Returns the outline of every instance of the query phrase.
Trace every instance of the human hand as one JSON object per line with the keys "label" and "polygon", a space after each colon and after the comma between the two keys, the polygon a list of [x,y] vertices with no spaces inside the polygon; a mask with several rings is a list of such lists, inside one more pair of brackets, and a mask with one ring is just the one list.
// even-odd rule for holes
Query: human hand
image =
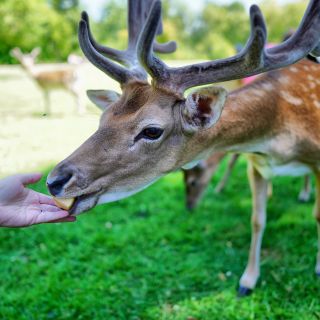
{"label": "human hand", "polygon": [[33,173],[29,174],[20,174],[8,177],[4,179],[0,180],[0,226],[9,227],[20,227],[29,226],[34,224],[62,222],[72,222],[76,220],[74,216],[69,216],[68,212],[57,207],[54,202],[50,197],[32,190],[25,187],[26,185],[35,183],[40,180],[42,175],[39,173]]}

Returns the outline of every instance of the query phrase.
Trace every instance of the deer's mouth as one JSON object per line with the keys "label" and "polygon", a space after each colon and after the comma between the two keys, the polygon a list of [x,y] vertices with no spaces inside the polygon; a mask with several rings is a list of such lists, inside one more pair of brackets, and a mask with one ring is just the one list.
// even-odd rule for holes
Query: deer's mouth
{"label": "deer's mouth", "polygon": [[80,195],[82,196],[75,197],[75,200],[72,206],[69,211],[70,215],[72,215],[74,216],[87,211],[94,207],[97,203],[99,199],[99,194],[97,193],[90,193],[92,194]]}

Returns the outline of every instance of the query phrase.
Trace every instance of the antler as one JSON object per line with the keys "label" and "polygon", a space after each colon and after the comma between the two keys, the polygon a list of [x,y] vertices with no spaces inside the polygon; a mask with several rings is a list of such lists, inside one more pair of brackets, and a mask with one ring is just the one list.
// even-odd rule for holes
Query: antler
{"label": "antler", "polygon": [[257,74],[271,70],[287,66],[296,62],[304,57],[310,52],[316,52],[320,37],[320,0],[311,0],[300,25],[296,32],[286,41],[277,46],[267,49],[265,48],[267,33],[263,16],[258,6],[253,5],[250,9],[251,33],[246,45],[242,51],[233,57],[190,65],[177,68],[171,68],[153,54],[152,49],[152,45],[157,29],[158,22],[161,16],[161,1],[156,1],[151,10],[143,31],[140,36],[138,46],[138,56],[140,61],[152,78],[156,86],[166,88],[181,94],[188,88],[201,85],[218,82],[237,79]]}
{"label": "antler", "polygon": [[[94,65],[114,79],[122,84],[134,79],[146,81],[147,77],[147,73],[139,63],[137,55],[137,47],[138,39],[150,9],[153,0],[142,0],[138,1],[132,0],[128,0],[128,46],[126,50],[119,50],[103,46],[96,42],[90,30],[89,18],[86,12],[82,13],[79,25],[79,42],[82,50],[86,56]],[[164,44],[160,44],[152,40],[155,50],[162,53],[170,53],[176,51],[176,43],[172,41]],[[159,16],[156,27],[156,34],[162,34],[161,16]],[[115,64],[111,59],[123,65]]]}

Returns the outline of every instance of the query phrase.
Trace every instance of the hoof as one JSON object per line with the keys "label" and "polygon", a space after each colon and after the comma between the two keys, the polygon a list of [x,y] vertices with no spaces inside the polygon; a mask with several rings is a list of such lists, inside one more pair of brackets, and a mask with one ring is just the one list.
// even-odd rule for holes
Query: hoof
{"label": "hoof", "polygon": [[239,298],[251,295],[253,291],[253,289],[247,288],[240,285],[238,289],[238,291],[237,295]]}

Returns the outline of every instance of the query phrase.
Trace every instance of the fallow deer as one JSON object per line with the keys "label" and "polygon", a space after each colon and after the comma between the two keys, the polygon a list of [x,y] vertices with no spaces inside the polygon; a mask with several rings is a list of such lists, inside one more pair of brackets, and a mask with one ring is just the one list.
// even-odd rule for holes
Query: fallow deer
{"label": "fallow deer", "polygon": [[45,68],[35,63],[37,57],[40,53],[40,48],[35,48],[29,53],[24,53],[18,48],[11,49],[11,55],[17,59],[28,74],[37,84],[43,93],[44,101],[44,113],[48,115],[51,113],[49,91],[56,89],[64,89],[71,93],[74,97],[76,102],[77,112],[82,115],[85,111],[85,102],[82,82],[78,66],[81,62],[80,58],[73,54],[68,57],[68,64],[51,69]]}
{"label": "fallow deer", "polygon": [[[212,177],[218,168],[222,161],[228,154],[227,152],[218,152],[213,154],[207,159],[200,161],[197,165],[190,169],[183,169],[183,175],[185,187],[186,195],[186,205],[187,209],[191,210],[195,208],[199,202],[203,195],[210,182]],[[218,194],[224,189],[231,174],[231,172],[240,154],[234,153],[231,157],[228,162],[226,170],[223,176],[217,185],[214,191]]]}
{"label": "fallow deer", "polygon": [[[248,265],[240,281],[239,294],[244,295],[254,288],[259,275],[260,248],[266,217],[267,181],[274,175],[281,174],[296,175],[314,172],[316,177],[316,203],[314,213],[320,234],[320,107],[319,88],[320,66],[306,59],[288,68],[311,52],[316,55],[320,52],[320,0],[311,0],[299,28],[288,40],[272,48],[265,49],[266,29],[263,17],[257,5],[250,8],[251,32],[245,48],[233,57],[175,68],[169,67],[153,53],[153,44],[161,17],[161,1],[154,1],[144,27],[134,28],[129,19],[129,46],[132,50],[120,51],[98,45],[90,32],[88,16],[83,12],[79,27],[79,41],[84,54],[95,66],[120,83],[122,91],[121,95],[111,91],[88,91],[89,97],[104,110],[97,131],[73,153],[54,168],[47,178],[47,185],[52,195],[63,198],[76,198],[69,214],[76,215],[97,205],[127,197],[143,189],[161,177],[186,165],[199,160],[214,152],[228,152],[249,153],[250,161],[249,174],[253,196],[252,237]],[[212,86],[196,89],[184,97],[187,88],[241,78],[267,71],[271,71],[252,84],[228,94],[224,89]],[[319,252],[315,271],[320,274],[320,256]],[[136,7],[129,0],[129,14]],[[147,73],[152,77],[152,83],[148,84]],[[138,4],[148,5],[144,0]],[[116,65],[111,59],[121,63]]]}
{"label": "fallow deer", "polygon": [[[226,152],[218,152],[213,154],[207,159],[201,161],[194,167],[188,170],[183,169],[183,174],[186,196],[186,205],[187,209],[191,210],[195,208],[199,202],[208,186],[212,177],[217,170],[220,164],[227,154]],[[231,174],[233,168],[240,154],[232,154],[232,155],[228,162],[226,170],[223,176],[213,191],[218,194],[224,189]],[[311,182],[310,175],[306,175],[303,179],[303,184],[298,195],[298,202],[308,202],[311,195]],[[269,181],[268,197],[272,196],[272,185]]]}

